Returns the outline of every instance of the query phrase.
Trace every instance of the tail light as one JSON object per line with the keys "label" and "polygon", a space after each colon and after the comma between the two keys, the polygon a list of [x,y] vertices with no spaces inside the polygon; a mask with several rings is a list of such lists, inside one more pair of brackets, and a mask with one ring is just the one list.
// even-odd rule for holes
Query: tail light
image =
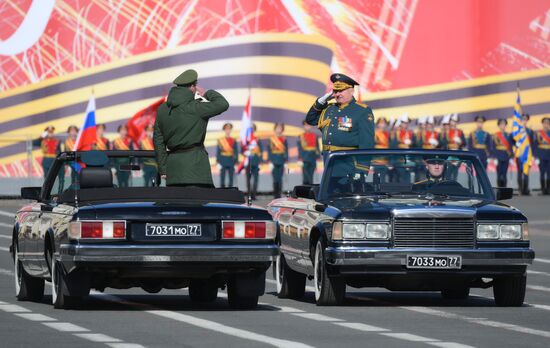
{"label": "tail light", "polygon": [[69,228],[69,238],[74,239],[125,239],[126,235],[126,221],[75,221],[70,223]]}
{"label": "tail light", "polygon": [[274,221],[222,221],[223,239],[274,239],[276,233]]}

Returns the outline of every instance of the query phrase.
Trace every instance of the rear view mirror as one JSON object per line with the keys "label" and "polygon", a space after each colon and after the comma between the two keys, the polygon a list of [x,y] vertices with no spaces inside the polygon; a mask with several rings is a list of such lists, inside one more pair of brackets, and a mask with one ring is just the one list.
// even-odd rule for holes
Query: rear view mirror
{"label": "rear view mirror", "polygon": [[504,200],[511,199],[513,196],[513,190],[512,188],[502,187],[497,187],[499,188],[494,188],[495,194],[497,200]]}
{"label": "rear view mirror", "polygon": [[41,187],[22,187],[21,190],[21,196],[23,199],[36,200],[38,201],[40,199]]}
{"label": "rear view mirror", "polygon": [[299,198],[314,199],[316,198],[315,192],[312,186],[308,185],[298,185],[300,186],[295,186],[291,196],[295,198]]}

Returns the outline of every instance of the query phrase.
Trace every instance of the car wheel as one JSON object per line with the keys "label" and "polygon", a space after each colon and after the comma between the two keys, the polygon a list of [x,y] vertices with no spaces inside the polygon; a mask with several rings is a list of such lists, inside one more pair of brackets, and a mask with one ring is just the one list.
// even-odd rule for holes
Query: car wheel
{"label": "car wheel", "polygon": [[320,239],[317,243],[315,250],[314,267],[314,283],[316,304],[319,306],[323,306],[338,305],[342,303],[345,297],[346,286],[342,279],[331,277],[329,277],[327,271],[323,244]]}
{"label": "car wheel", "polygon": [[242,275],[236,276],[229,280],[227,284],[228,300],[230,307],[234,309],[253,309],[257,307],[259,296],[249,291],[249,288],[265,288],[265,271],[262,276],[254,275]]}
{"label": "car wheel", "polygon": [[518,307],[523,305],[525,296],[526,288],[526,275],[520,276],[514,276],[494,279],[493,291],[495,302],[497,306],[506,307]]}
{"label": "car wheel", "polygon": [[51,257],[51,285],[52,303],[55,309],[67,309],[76,308],[80,303],[82,299],[81,297],[71,296],[67,295],[68,291],[68,287],[66,281],[66,277],[59,262],[54,259],[52,254]]}
{"label": "car wheel", "polygon": [[275,275],[277,286],[277,296],[280,298],[298,299],[303,297],[305,292],[306,276],[291,269],[287,264],[283,254],[279,254],[275,263]]}
{"label": "car wheel", "polygon": [[470,289],[469,287],[464,287],[460,288],[450,289],[445,289],[441,291],[441,294],[444,299],[449,300],[464,300],[468,298],[469,297]]}
{"label": "car wheel", "polygon": [[203,303],[214,302],[217,298],[218,291],[218,287],[216,283],[212,281],[208,280],[196,279],[198,280],[191,280],[189,287],[189,295],[192,302]]}
{"label": "car wheel", "polygon": [[15,288],[16,296],[17,300],[22,301],[38,301],[42,300],[44,293],[44,279],[33,277],[28,274],[23,267],[22,263],[19,259],[19,255],[17,243],[14,243],[14,268]]}

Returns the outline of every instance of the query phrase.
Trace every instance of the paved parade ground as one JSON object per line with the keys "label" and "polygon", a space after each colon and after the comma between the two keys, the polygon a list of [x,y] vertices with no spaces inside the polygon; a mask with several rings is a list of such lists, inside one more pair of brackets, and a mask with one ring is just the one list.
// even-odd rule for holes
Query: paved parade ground
{"label": "paved parade ground", "polygon": [[275,294],[275,283],[270,269],[266,285],[266,294],[260,298],[261,305],[255,311],[229,311],[225,291],[221,291],[216,303],[200,306],[192,304],[186,290],[164,290],[157,294],[149,294],[139,289],[125,290],[108,289],[103,293],[93,292],[80,310],[53,310],[48,282],[43,303],[17,302],[14,293],[13,262],[9,253],[14,213],[23,202],[5,200],[0,202],[0,331],[3,347],[33,346],[86,347],[102,346],[123,347],[256,347],[265,346],[290,347],[447,347],[549,347],[550,336],[550,198],[537,196],[513,198],[509,203],[523,210],[530,222],[529,228],[536,259],[528,271],[526,303],[522,308],[495,307],[491,290],[473,290],[470,299],[466,301],[443,300],[439,293],[389,292],[383,289],[349,289],[345,305],[338,307],[316,307],[311,282],[302,301],[279,300]]}

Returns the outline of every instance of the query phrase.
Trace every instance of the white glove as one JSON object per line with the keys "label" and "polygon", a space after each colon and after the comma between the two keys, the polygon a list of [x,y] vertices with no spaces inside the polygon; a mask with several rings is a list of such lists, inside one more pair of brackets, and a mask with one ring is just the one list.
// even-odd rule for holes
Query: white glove
{"label": "white glove", "polygon": [[251,151],[250,150],[246,150],[244,153],[244,156],[249,157],[251,155]]}
{"label": "white glove", "polygon": [[408,139],[408,138],[404,140],[404,144],[409,145],[412,143],[410,139]]}
{"label": "white glove", "polygon": [[269,169],[272,170],[274,169],[274,167],[273,163],[269,163]]}
{"label": "white glove", "polygon": [[221,170],[222,169],[222,165],[218,163],[217,166],[218,170]]}
{"label": "white glove", "polygon": [[286,162],[284,165],[284,171],[287,172],[288,170],[288,165]]}
{"label": "white glove", "polygon": [[303,162],[304,161],[300,160],[298,162],[297,160],[297,164],[299,167],[303,167]]}
{"label": "white glove", "polygon": [[433,146],[437,146],[439,144],[438,140],[434,138],[430,138],[429,140],[429,144],[431,144]]}
{"label": "white glove", "polygon": [[326,104],[328,100],[332,99],[334,93],[330,92],[317,99],[318,103],[322,105]]}
{"label": "white glove", "polygon": [[462,142],[461,138],[457,136],[456,135],[453,139],[455,143],[460,145]]}
{"label": "white glove", "polygon": [[493,159],[493,162],[495,166],[498,165],[498,159]]}
{"label": "white glove", "polygon": [[47,137],[48,135],[48,131],[44,131],[41,135],[41,137],[42,139]]}
{"label": "white glove", "polygon": [[535,159],[535,163],[537,166],[540,165],[540,161],[537,157],[537,159]]}

